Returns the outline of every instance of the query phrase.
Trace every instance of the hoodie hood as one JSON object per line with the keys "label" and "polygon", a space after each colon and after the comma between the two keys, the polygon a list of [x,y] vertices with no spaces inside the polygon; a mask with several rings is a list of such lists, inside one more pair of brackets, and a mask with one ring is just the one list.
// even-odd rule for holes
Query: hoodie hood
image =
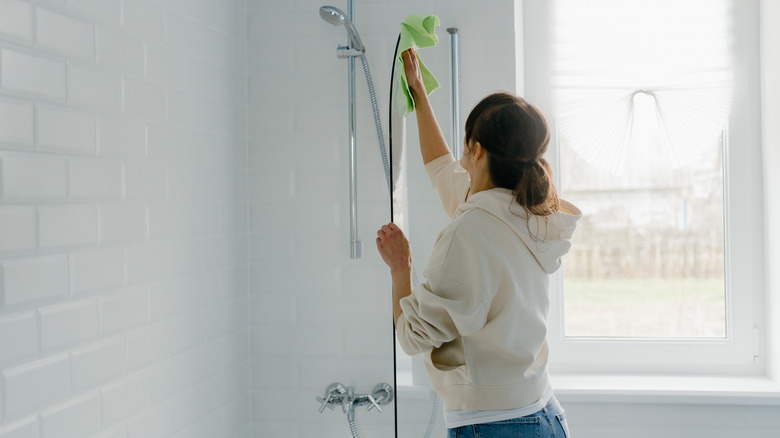
{"label": "hoodie hood", "polygon": [[470,195],[466,201],[457,207],[455,218],[473,209],[480,209],[496,217],[508,226],[528,248],[544,271],[551,274],[558,270],[561,265],[561,257],[567,253],[571,246],[571,238],[582,213],[575,205],[560,199],[560,212],[547,216],[527,215],[525,209],[517,203],[511,190],[503,188],[494,188]]}

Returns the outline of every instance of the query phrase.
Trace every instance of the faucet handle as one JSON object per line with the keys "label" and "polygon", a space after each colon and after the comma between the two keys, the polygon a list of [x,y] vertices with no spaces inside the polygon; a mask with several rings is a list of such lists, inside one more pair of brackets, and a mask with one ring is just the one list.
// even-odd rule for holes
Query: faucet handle
{"label": "faucet handle", "polygon": [[320,413],[322,413],[326,407],[332,410],[334,409],[333,404],[338,403],[344,399],[344,395],[348,392],[346,387],[340,383],[333,383],[327,387],[325,394],[325,398],[320,397],[316,397],[315,400],[321,403],[319,410]]}
{"label": "faucet handle", "polygon": [[367,408],[367,411],[371,411],[375,407],[379,412],[383,412],[380,406],[378,401],[371,395],[370,394],[366,396],[370,404]]}
{"label": "faucet handle", "polygon": [[319,413],[323,412],[325,408],[328,408],[332,410],[334,409],[333,404],[332,406],[331,401],[333,397],[332,395],[329,395],[324,399],[318,396],[314,399],[322,404],[321,405],[319,409]]}

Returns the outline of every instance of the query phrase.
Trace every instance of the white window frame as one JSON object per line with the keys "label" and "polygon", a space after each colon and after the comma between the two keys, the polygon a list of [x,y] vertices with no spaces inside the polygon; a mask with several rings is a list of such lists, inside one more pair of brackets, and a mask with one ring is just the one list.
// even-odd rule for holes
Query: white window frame
{"label": "white window frame", "polygon": [[[761,111],[759,47],[759,0],[739,0],[735,8],[736,62],[733,110],[728,129],[724,171],[726,287],[726,338],[710,340],[684,339],[593,338],[574,338],[564,336],[563,275],[561,269],[552,279],[548,339],[551,351],[550,369],[554,373],[627,373],[761,375],[766,373],[765,361],[761,358],[765,343],[764,309],[765,295],[764,216],[760,124]],[[517,91],[542,108],[555,133],[555,120],[551,110],[551,95],[544,80],[550,76],[549,50],[545,50],[547,39],[546,30],[551,4],[548,0],[522,0],[522,41],[523,57],[519,59]],[[553,135],[548,157],[554,168],[559,168],[557,137]],[[560,188],[560,172],[556,172],[556,184]]]}

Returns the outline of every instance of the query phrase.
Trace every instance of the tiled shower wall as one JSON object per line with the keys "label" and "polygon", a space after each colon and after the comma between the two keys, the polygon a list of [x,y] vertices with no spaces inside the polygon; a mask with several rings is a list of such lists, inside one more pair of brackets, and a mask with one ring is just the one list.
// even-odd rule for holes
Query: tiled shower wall
{"label": "tiled shower wall", "polygon": [[[362,259],[349,259],[347,60],[336,58],[336,46],[347,43],[345,29],[328,24],[318,16],[318,7],[329,3],[347,12],[347,0],[328,3],[318,0],[275,2],[249,0],[248,9],[250,265],[250,326],[252,341],[252,380],[254,437],[350,437],[346,417],[339,409],[318,414],[315,399],[332,381],[355,387],[356,392],[368,392],[379,382],[393,383],[390,273],[375,250],[376,229],[390,221],[389,202],[366,83],[360,61],[356,62],[359,235],[363,243]],[[391,63],[401,21],[409,14],[437,14],[443,24],[435,30],[440,39],[439,46],[419,51],[443,87],[430,95],[444,131],[449,137],[449,39],[446,27],[459,27],[462,35],[464,115],[482,96],[497,89],[515,90],[514,0],[472,2],[466,1],[355,1],[355,24],[366,47],[386,138]],[[448,222],[422,168],[415,119],[413,114],[407,120],[409,192],[409,228],[420,276],[438,231]],[[407,399],[402,391],[399,437],[424,436],[431,405],[426,393]],[[381,414],[360,408],[355,415],[362,437],[393,437],[392,405]]]}
{"label": "tiled shower wall", "polygon": [[1,0],[0,13],[0,437],[89,437],[116,438],[249,436],[249,334],[247,329],[248,279],[246,235],[246,133],[245,6],[243,0]]}

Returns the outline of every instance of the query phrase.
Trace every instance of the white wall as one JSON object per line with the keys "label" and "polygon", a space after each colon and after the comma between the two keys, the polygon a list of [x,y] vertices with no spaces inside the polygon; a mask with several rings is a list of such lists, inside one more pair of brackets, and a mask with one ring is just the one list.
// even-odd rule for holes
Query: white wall
{"label": "white wall", "polygon": [[[314,397],[336,380],[367,393],[377,382],[392,382],[389,274],[373,248],[374,231],[390,218],[364,79],[358,66],[359,125],[360,227],[364,257],[356,261],[348,258],[346,61],[335,58],[335,46],[345,43],[345,32],[320,20],[315,1],[207,0],[1,0],[0,5],[0,438],[39,437],[339,437],[350,436],[343,412],[318,413]],[[463,47],[463,118],[478,99],[496,89],[516,90],[515,2],[423,1],[357,0],[355,21],[368,50],[382,116],[385,123],[390,63],[399,22],[409,13],[435,13],[441,17],[440,46],[420,52],[443,86],[431,98],[445,132],[449,136],[448,27],[460,27]],[[614,402],[561,397],[576,436],[718,436],[773,437],[780,426],[777,407]],[[409,118],[410,233],[419,269],[445,219],[421,169],[414,117]],[[400,436],[423,436],[430,406],[426,394],[402,394]],[[382,414],[358,410],[359,431],[368,437],[392,437],[392,405]]]}
{"label": "white wall", "polygon": [[3,0],[0,4],[0,416],[0,437],[212,437],[249,436],[249,352],[247,313],[245,44],[244,4],[242,0],[32,0]]}
{"label": "white wall", "polygon": [[[780,117],[780,55],[777,48],[780,43],[780,32],[775,24],[780,20],[780,2],[769,0],[762,0],[760,4],[761,13],[762,99],[762,125],[763,161],[765,215],[764,219],[767,241],[773,243],[766,245],[767,274],[766,285],[769,295],[766,318],[770,335],[775,340],[780,336],[780,327],[776,315],[780,314],[780,272],[776,269],[772,269],[780,264],[780,232],[775,224],[780,223],[780,172],[780,127],[777,122]],[[770,374],[776,379],[780,379],[780,349],[777,342],[769,344],[769,354]]]}
{"label": "white wall", "polygon": [[[327,411],[319,415],[314,397],[335,381],[355,386],[357,392],[367,392],[378,382],[392,383],[392,329],[389,272],[375,251],[375,230],[390,220],[389,204],[365,79],[357,61],[359,194],[359,234],[363,242],[363,259],[349,260],[347,104],[347,61],[336,57],[336,46],[346,43],[346,31],[323,22],[317,13],[322,1],[273,2],[250,0],[248,34],[250,169],[250,216],[251,304],[253,416],[255,437],[276,435],[338,437],[350,436],[344,413]],[[462,35],[464,115],[482,97],[495,89],[515,89],[513,2],[506,0],[475,3],[463,1],[355,1],[355,24],[366,47],[386,134],[391,61],[401,21],[411,13],[439,15],[439,46],[419,52],[443,86],[431,96],[444,131],[449,135],[449,39],[446,27],[459,27]],[[415,259],[426,260],[436,236],[447,220],[422,170],[414,115],[408,118],[410,223]],[[367,437],[393,437],[392,405],[381,415],[361,409],[356,414],[360,431]],[[408,402],[402,410],[422,414],[415,435],[424,435],[430,404]],[[415,226],[416,217],[437,217],[439,222],[421,221]],[[346,0],[333,5],[347,11]]]}

